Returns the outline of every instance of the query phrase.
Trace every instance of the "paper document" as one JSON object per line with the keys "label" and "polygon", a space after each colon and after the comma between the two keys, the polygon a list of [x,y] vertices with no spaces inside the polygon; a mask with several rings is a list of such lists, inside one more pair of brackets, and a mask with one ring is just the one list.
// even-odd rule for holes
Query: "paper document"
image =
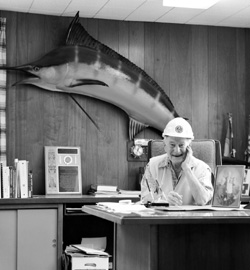
{"label": "paper document", "polygon": [[214,207],[210,205],[201,206],[191,205],[181,205],[183,206],[178,206],[160,207],[155,207],[153,208],[157,210],[172,211],[233,211],[246,210],[244,207],[244,205],[240,205],[240,207],[238,208],[230,208]]}
{"label": "paper document", "polygon": [[82,238],[81,245],[85,247],[94,249],[102,251],[105,251],[107,243],[107,237],[92,237],[90,238]]}
{"label": "paper document", "polygon": [[126,213],[130,213],[140,211],[147,209],[145,206],[145,205],[130,203],[125,203],[107,202],[99,202],[101,203],[97,203],[97,207],[98,206],[104,210],[112,212]]}
{"label": "paper document", "polygon": [[76,244],[71,246],[74,247],[79,250],[85,253],[85,254],[92,255],[105,256],[109,256],[109,254],[108,253],[103,251],[90,248],[88,248],[80,244]]}
{"label": "paper document", "polygon": [[81,243],[82,244],[74,244],[66,247],[65,252],[67,254],[71,256],[78,256],[83,257],[81,256],[94,257],[101,257],[105,256],[106,257],[110,255],[106,252],[103,251],[106,249],[107,239],[107,237],[93,237],[89,238],[82,238]]}

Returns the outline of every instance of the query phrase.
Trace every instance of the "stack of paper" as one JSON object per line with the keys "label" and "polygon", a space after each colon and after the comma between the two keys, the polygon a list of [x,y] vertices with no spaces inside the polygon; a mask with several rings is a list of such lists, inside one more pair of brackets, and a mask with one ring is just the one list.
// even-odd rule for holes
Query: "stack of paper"
{"label": "stack of paper", "polygon": [[107,239],[106,237],[96,237],[92,238],[82,238],[81,244],[74,244],[66,247],[65,252],[65,253],[70,255],[74,254],[74,255],[78,253],[82,255],[91,256],[109,256],[109,254],[108,253],[104,251],[106,249]]}
{"label": "stack of paper", "polygon": [[117,186],[109,185],[97,185],[91,184],[88,193],[90,195],[92,195],[96,197],[128,197],[139,198],[141,193],[140,191],[132,190],[124,190],[118,189],[118,187]]}
{"label": "stack of paper", "polygon": [[80,244],[76,245],[72,245],[72,247],[73,247],[87,255],[94,255],[103,256],[107,256],[110,255],[106,252],[99,250],[91,248],[86,247]]}
{"label": "stack of paper", "polygon": [[106,185],[97,185],[91,184],[89,189],[88,194],[96,196],[114,196],[119,194],[117,187],[118,186]]}
{"label": "stack of paper", "polygon": [[120,189],[119,192],[119,194],[128,196],[129,197],[140,197],[141,193],[141,191],[135,190],[124,190]]}
{"label": "stack of paper", "polygon": [[110,212],[127,213],[125,214],[135,212],[142,211],[146,209],[145,205],[132,203],[125,203],[107,202],[101,202],[96,204],[103,209]]}

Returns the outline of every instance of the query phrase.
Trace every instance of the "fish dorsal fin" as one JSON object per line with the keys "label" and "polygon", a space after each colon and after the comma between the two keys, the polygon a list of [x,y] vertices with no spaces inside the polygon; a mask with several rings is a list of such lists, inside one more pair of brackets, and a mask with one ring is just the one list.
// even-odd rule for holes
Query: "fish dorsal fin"
{"label": "fish dorsal fin", "polygon": [[79,12],[77,12],[76,16],[75,16],[70,25],[68,29],[66,41],[66,45],[79,45],[89,47],[98,50],[100,46],[103,46],[103,44],[102,44],[91,36],[80,23],[79,20]]}
{"label": "fish dorsal fin", "polygon": [[113,50],[109,47],[97,40],[88,33],[84,27],[80,24],[79,19],[79,12],[77,12],[76,16],[75,16],[70,25],[68,29],[68,32],[66,40],[66,45],[75,45],[84,46],[93,49],[97,51],[100,51],[118,60],[130,62],[128,63],[133,64],[131,62]]}
{"label": "fish dorsal fin", "polygon": [[149,126],[147,125],[146,125],[130,117],[129,126],[129,139],[132,140],[137,134]]}

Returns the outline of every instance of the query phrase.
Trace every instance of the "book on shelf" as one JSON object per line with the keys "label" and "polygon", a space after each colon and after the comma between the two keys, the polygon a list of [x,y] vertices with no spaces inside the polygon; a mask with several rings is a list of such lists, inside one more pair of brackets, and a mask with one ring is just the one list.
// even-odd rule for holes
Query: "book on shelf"
{"label": "book on shelf", "polygon": [[10,194],[10,198],[13,198],[14,197],[13,193],[14,195],[14,181],[13,176],[14,178],[13,173],[13,167],[11,166],[9,167],[10,177],[10,184],[9,182],[10,188],[9,186],[10,192],[9,190]]}
{"label": "book on shelf", "polygon": [[90,186],[90,190],[102,192],[104,191],[111,192],[116,192],[118,191],[118,187],[115,185],[103,185],[91,184]]}
{"label": "book on shelf", "polygon": [[0,163],[0,198],[2,198],[2,169],[3,165],[4,164]]}
{"label": "book on shelf", "polygon": [[3,166],[2,169],[2,197],[5,198],[10,198],[10,168],[7,166]]}
{"label": "book on shelf", "polygon": [[139,190],[124,190],[120,189],[119,192],[121,194],[130,196],[135,195],[140,196],[141,195],[141,191]]}
{"label": "book on shelf", "polygon": [[28,174],[28,196],[29,198],[33,196],[33,174],[31,169]]}
{"label": "book on shelf", "polygon": [[119,195],[119,192],[117,191],[97,191],[89,190],[88,193],[89,195],[100,196],[100,197],[105,196],[115,196]]}
{"label": "book on shelf", "polygon": [[100,196],[111,196],[118,195],[118,191],[117,186],[113,185],[101,185],[91,184],[88,193],[89,195]]}
{"label": "book on shelf", "polygon": [[12,166],[4,166],[1,162],[0,171],[0,198],[28,198],[32,196],[32,191],[33,187],[32,182],[32,172],[28,173],[28,164],[29,162],[25,160],[17,160],[16,158],[14,165]]}
{"label": "book on shelf", "polygon": [[18,173],[20,185],[20,192],[21,198],[28,198],[28,161],[24,160],[19,160],[17,166]]}

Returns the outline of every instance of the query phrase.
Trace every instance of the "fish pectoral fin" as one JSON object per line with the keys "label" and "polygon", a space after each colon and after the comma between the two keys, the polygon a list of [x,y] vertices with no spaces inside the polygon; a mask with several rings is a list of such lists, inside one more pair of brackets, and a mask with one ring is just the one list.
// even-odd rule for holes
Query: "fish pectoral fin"
{"label": "fish pectoral fin", "polygon": [[102,81],[98,80],[88,79],[80,79],[76,80],[73,84],[72,82],[69,87],[73,88],[74,87],[85,85],[99,85],[108,87],[108,85]]}
{"label": "fish pectoral fin", "polygon": [[72,99],[78,106],[86,115],[90,120],[96,127],[100,132],[100,130],[98,126],[93,119],[86,111],[75,98],[72,94],[69,94],[69,95]]}
{"label": "fish pectoral fin", "polygon": [[137,134],[149,126],[147,125],[146,125],[136,120],[131,117],[129,119],[129,137],[131,141]]}

